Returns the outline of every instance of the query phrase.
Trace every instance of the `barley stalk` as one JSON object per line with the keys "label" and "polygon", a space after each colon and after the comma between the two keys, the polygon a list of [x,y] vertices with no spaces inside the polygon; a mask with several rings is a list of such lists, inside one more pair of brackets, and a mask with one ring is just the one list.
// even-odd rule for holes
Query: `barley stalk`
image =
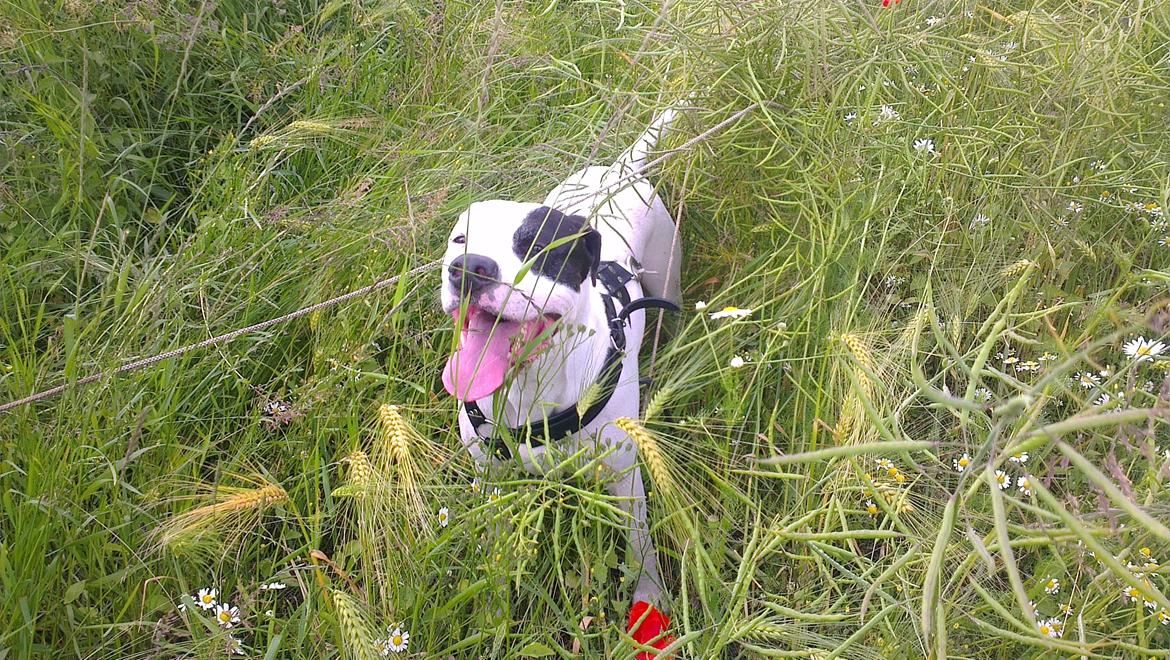
{"label": "barley stalk", "polygon": [[429,512],[420,488],[427,477],[420,468],[427,463],[418,459],[420,455],[424,457],[435,454],[433,448],[408,423],[397,405],[384,404],[379,407],[378,416],[382,431],[383,442],[375,445],[376,459],[373,464],[383,473],[390,477],[389,503],[407,512],[416,529],[425,534],[431,533],[432,529],[429,523]]}
{"label": "barley stalk", "polygon": [[1000,271],[1001,277],[1009,278],[1018,276],[1037,265],[1032,260],[1023,259],[1009,265]]}
{"label": "barley stalk", "polygon": [[347,593],[334,589],[331,593],[337,617],[339,630],[345,645],[345,650],[350,657],[363,659],[372,659],[376,657],[373,635],[371,635],[368,620],[358,602]]}
{"label": "barley stalk", "polygon": [[399,411],[398,405],[384,404],[379,409],[379,417],[383,427],[383,436],[390,450],[390,455],[395,461],[402,462],[409,460],[408,442],[411,435],[409,427]]}
{"label": "barley stalk", "polygon": [[312,132],[320,132],[322,133],[331,132],[335,129],[328,124],[316,121],[308,120],[298,120],[289,124],[287,128],[288,132],[297,132],[301,131]]}
{"label": "barley stalk", "polygon": [[369,486],[374,480],[374,469],[366,453],[361,450],[355,450],[343,460],[349,464],[348,483],[356,487],[365,488]]}
{"label": "barley stalk", "polygon": [[280,485],[268,484],[261,487],[252,489],[222,488],[217,490],[218,495],[229,494],[225,499],[193,509],[172,518],[161,526],[158,537],[160,544],[166,545],[191,534],[205,529],[215,523],[219,529],[230,532],[243,530],[232,529],[234,520],[237,527],[242,516],[260,511],[270,505],[288,501],[289,497],[287,493]]}
{"label": "barley stalk", "polygon": [[269,135],[262,135],[255,138],[249,142],[249,149],[259,149],[267,146],[275,142],[277,137]]}
{"label": "barley stalk", "polygon": [[659,416],[675,393],[674,388],[670,386],[665,386],[655,391],[651,397],[646,407],[644,415],[645,419],[653,419]]}
{"label": "barley stalk", "polygon": [[616,420],[615,424],[633,440],[641,453],[653,480],[656,486],[665,494],[674,490],[675,485],[668,469],[666,461],[656,439],[643,427],[635,421],[625,416]]}
{"label": "barley stalk", "polygon": [[845,345],[857,361],[867,370],[872,374],[877,375],[877,366],[865,342],[856,335],[849,333],[841,333],[839,337],[840,342]]}

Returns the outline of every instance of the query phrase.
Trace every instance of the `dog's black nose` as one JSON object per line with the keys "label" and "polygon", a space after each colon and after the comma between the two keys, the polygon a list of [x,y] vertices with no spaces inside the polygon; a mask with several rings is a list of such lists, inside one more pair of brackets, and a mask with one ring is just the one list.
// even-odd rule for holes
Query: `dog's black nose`
{"label": "dog's black nose", "polygon": [[452,261],[448,269],[449,279],[452,285],[463,294],[480,292],[491,284],[499,280],[499,267],[495,261],[487,257],[476,254],[465,254],[457,257]]}

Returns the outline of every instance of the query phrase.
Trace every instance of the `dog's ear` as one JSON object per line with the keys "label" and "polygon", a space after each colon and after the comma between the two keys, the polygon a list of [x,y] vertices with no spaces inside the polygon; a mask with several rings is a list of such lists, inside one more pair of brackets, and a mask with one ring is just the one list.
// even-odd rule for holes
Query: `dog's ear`
{"label": "dog's ear", "polygon": [[590,265],[589,272],[592,283],[596,285],[601,258],[601,246],[602,242],[600,233],[595,229],[586,225],[584,232],[578,240],[580,245],[585,251]]}

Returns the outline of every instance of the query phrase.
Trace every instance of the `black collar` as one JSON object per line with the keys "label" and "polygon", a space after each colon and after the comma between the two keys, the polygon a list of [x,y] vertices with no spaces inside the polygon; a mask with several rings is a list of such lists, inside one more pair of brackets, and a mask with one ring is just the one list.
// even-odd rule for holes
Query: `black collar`
{"label": "black collar", "polygon": [[595,400],[583,412],[574,404],[541,420],[519,427],[506,429],[503,438],[475,401],[464,402],[464,409],[475,432],[483,441],[488,451],[504,459],[511,458],[512,453],[504,437],[516,442],[527,441],[533,447],[574,434],[594,420],[608,404],[620,380],[626,345],[625,327],[631,313],[640,309],[655,307],[679,312],[677,304],[661,298],[645,297],[631,302],[626,285],[635,276],[616,262],[602,262],[597,272],[597,278],[604,287],[601,296],[605,306],[611,341],[598,377],[599,390]]}

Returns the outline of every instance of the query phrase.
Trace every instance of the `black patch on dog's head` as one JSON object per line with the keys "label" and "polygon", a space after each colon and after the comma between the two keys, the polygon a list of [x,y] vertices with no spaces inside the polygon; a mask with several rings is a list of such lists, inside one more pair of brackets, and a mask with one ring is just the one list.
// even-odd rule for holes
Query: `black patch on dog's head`
{"label": "black patch on dog's head", "polygon": [[[600,263],[601,236],[583,217],[568,215],[549,207],[542,206],[529,213],[513,236],[513,252],[523,261],[534,258],[532,269],[539,274],[564,284],[578,291],[581,283],[590,275],[595,276]],[[550,248],[551,244],[567,237],[575,238]]]}

